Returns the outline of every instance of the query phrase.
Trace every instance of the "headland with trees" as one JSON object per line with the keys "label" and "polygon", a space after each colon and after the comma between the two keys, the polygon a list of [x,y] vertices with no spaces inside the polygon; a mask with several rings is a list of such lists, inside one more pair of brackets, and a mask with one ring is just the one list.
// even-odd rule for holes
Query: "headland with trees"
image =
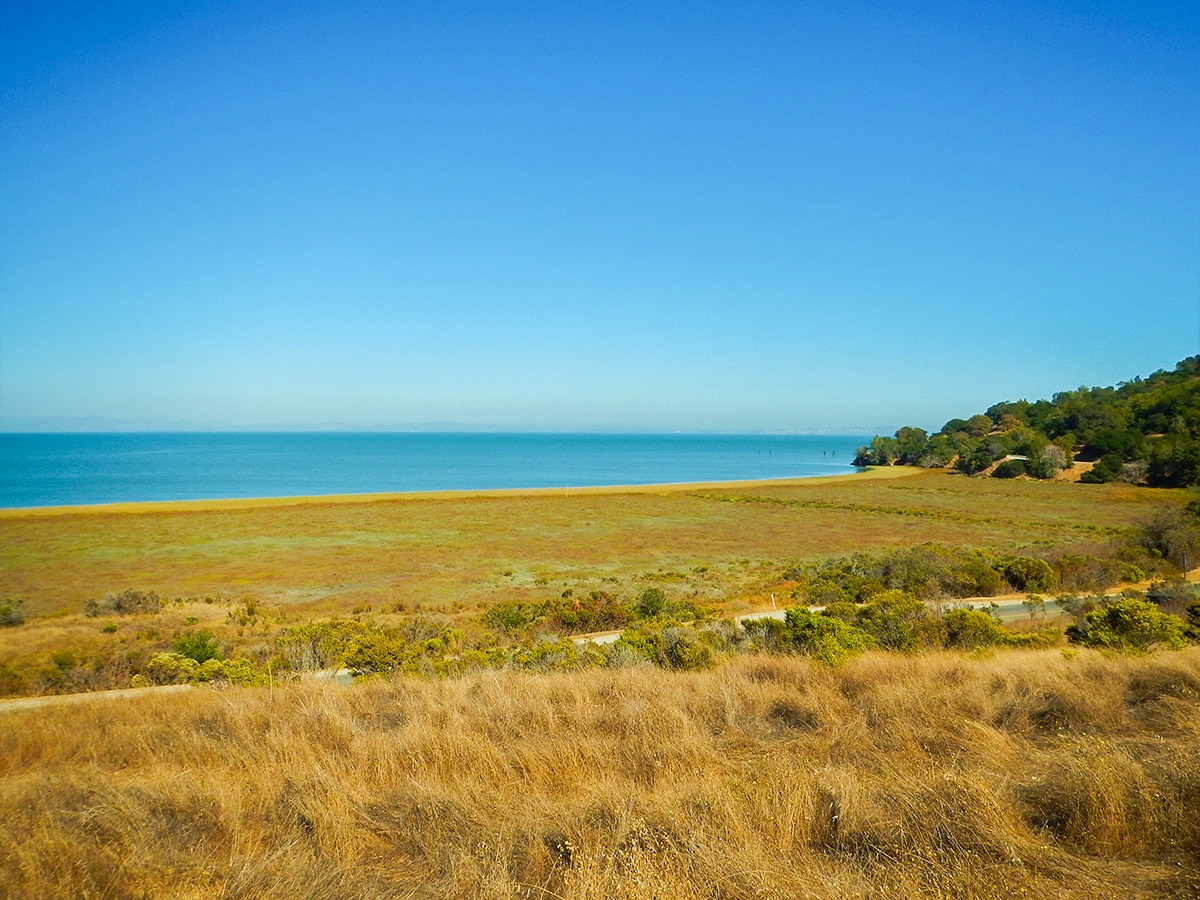
{"label": "headland with trees", "polygon": [[893,437],[877,436],[859,450],[855,463],[863,466],[906,465],[936,468],[951,466],[968,476],[987,472],[998,478],[1025,476],[1041,479],[1053,478],[1079,461],[1092,464],[1077,480],[1087,483],[1126,482],[1161,487],[1185,487],[1200,483],[1200,355],[1181,360],[1172,370],[1163,370],[1110,387],[1083,387],[1054,394],[1050,400],[1000,402],[967,419],[953,418],[932,436],[919,427],[901,427]]}

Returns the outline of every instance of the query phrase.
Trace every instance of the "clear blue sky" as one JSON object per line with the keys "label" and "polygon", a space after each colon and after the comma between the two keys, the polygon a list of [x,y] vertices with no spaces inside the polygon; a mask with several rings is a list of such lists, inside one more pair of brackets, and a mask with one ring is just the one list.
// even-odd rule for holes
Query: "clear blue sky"
{"label": "clear blue sky", "polygon": [[406,428],[427,423],[545,429],[847,430],[939,425],[997,402],[1143,376],[1200,350],[1200,3],[1178,3],[187,3],[8,2],[0,13],[0,428],[329,426]]}

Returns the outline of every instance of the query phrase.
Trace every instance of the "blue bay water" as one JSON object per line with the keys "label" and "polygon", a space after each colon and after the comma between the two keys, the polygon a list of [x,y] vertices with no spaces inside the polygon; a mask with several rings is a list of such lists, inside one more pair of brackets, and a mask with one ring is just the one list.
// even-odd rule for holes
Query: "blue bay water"
{"label": "blue bay water", "polygon": [[867,441],[860,435],[745,435],[413,433],[238,433],[0,434],[0,507],[28,507],[125,502],[447,490],[589,486],[804,477],[851,473],[856,448]]}

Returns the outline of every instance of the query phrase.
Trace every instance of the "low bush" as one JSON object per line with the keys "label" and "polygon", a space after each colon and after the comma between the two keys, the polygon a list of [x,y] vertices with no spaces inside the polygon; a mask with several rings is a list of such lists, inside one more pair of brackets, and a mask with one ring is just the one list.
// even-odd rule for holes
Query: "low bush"
{"label": "low bush", "polygon": [[1186,643],[1184,622],[1175,616],[1160,612],[1152,602],[1131,597],[1103,600],[1095,609],[1083,613],[1082,620],[1067,629],[1068,640],[1088,646],[1132,652],[1144,652],[1159,646],[1175,649],[1181,649]]}
{"label": "low bush", "polygon": [[172,652],[155,654],[150,660],[143,673],[137,675],[130,686],[156,685],[223,682],[242,685],[264,684],[268,677],[248,659],[242,658],[230,660],[210,658],[201,663],[190,657]]}
{"label": "low bush", "polygon": [[890,650],[907,651],[939,643],[937,621],[923,602],[905,592],[892,589],[876,595],[861,605],[842,603],[826,607],[824,614],[854,626],[869,634],[880,647]]}
{"label": "low bush", "polygon": [[223,655],[210,632],[199,629],[199,631],[188,631],[181,634],[173,641],[172,647],[176,653],[197,663],[202,664],[210,660],[217,659]]}
{"label": "low bush", "polygon": [[297,671],[308,671],[342,667],[344,656],[352,640],[372,627],[360,620],[335,618],[292,627],[284,630],[275,640],[276,654],[275,663],[277,667]]}
{"label": "low bush", "polygon": [[1053,588],[1056,580],[1054,569],[1046,560],[1024,556],[1017,556],[1004,561],[1002,572],[1004,578],[1016,591],[1047,591]]}
{"label": "low bush", "polygon": [[803,607],[793,607],[786,611],[782,636],[785,642],[793,649],[827,665],[835,666],[874,646],[875,640],[869,633],[834,617],[815,614]]}
{"label": "low bush", "polygon": [[0,605],[0,627],[14,627],[24,624],[25,620],[25,616],[22,608],[24,604],[19,600],[16,601],[8,600]]}
{"label": "low bush", "polygon": [[1120,453],[1107,453],[1094,463],[1091,469],[1080,476],[1080,481],[1084,483],[1099,484],[1112,482],[1121,475],[1124,464],[1124,460]]}
{"label": "low bush", "polygon": [[462,636],[454,629],[446,629],[437,636],[415,641],[407,640],[400,630],[373,625],[361,630],[349,641],[340,663],[357,675],[402,673],[413,674],[447,674],[454,670]]}
{"label": "low bush", "polygon": [[527,637],[536,632],[566,635],[618,630],[629,624],[659,620],[688,622],[702,619],[708,611],[695,602],[687,600],[672,600],[661,588],[652,587],[645,590],[632,602],[622,602],[613,594],[603,591],[593,591],[582,598],[571,593],[536,602],[516,601],[497,604],[482,615],[482,624],[511,638]]}
{"label": "low bush", "polygon": [[105,615],[126,615],[138,613],[158,613],[162,608],[163,602],[156,593],[127,589],[122,592],[107,594],[102,601],[88,600],[84,602],[84,614],[90,617]]}
{"label": "low bush", "polygon": [[1188,559],[1200,561],[1200,521],[1190,514],[1167,510],[1118,538],[1065,548],[1050,548],[1033,555],[996,554],[985,550],[958,548],[930,543],[879,553],[860,552],[849,556],[791,566],[782,572],[782,579],[796,583],[791,596],[810,605],[827,605],[839,602],[861,603],[886,590],[903,590],[922,600],[955,599],[993,596],[1004,591],[1100,591],[1126,581],[1140,581],[1149,575],[1172,576]]}
{"label": "low bush", "polygon": [[1004,590],[1005,582],[1002,572],[1010,557],[998,557],[983,551],[927,543],[877,554],[858,553],[845,557],[791,567],[783,573],[784,579],[799,582],[792,595],[812,605],[826,605],[837,601],[865,602],[874,595],[890,590],[906,591],[921,600],[992,596]]}
{"label": "low bush", "polygon": [[1026,474],[1026,465],[1024,461],[1019,459],[1004,460],[996,466],[992,473],[992,477],[1001,479],[1014,478]]}
{"label": "low bush", "polygon": [[637,601],[635,609],[640,618],[651,619],[661,614],[665,609],[667,602],[666,594],[661,588],[653,587],[642,592]]}
{"label": "low bush", "polygon": [[706,669],[712,666],[723,653],[732,649],[731,633],[725,634],[711,627],[698,627],[679,622],[627,629],[618,640],[611,645],[606,658],[613,666],[627,665],[632,654],[665,669],[682,670]]}
{"label": "low bush", "polygon": [[1200,599],[1200,585],[1193,584],[1180,579],[1170,581],[1153,583],[1146,592],[1146,599],[1159,607],[1174,606],[1182,609],[1195,600]]}
{"label": "low bush", "polygon": [[943,640],[946,647],[950,649],[972,650],[992,646],[1014,643],[1014,635],[1008,631],[988,613],[982,610],[963,608],[946,610],[942,617]]}

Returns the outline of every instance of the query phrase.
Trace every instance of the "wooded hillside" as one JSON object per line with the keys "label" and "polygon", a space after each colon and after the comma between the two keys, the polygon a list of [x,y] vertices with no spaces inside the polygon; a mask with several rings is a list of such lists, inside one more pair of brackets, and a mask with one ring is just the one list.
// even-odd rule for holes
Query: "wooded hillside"
{"label": "wooded hillside", "polygon": [[1075,459],[1095,463],[1079,480],[1092,483],[1120,481],[1177,487],[1200,483],[1200,356],[1181,360],[1172,371],[1164,370],[1111,387],[1083,387],[1055,394],[1050,400],[1001,402],[968,419],[952,418],[935,435],[914,427],[899,428],[894,437],[878,436],[859,450],[855,465],[911,465],[934,468],[951,465],[968,475],[985,471],[998,460],[1006,460],[993,470],[995,477],[1029,476],[1046,479],[1073,465]]}

